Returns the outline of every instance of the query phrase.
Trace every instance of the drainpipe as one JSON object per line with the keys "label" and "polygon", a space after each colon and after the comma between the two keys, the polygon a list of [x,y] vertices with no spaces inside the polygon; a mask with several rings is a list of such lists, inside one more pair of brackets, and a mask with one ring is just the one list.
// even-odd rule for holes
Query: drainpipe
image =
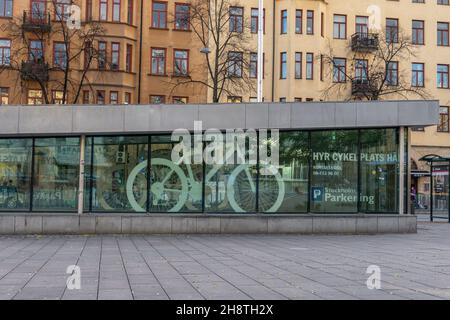
{"label": "drainpipe", "polygon": [[275,36],[276,16],[276,0],[273,0],[273,11],[272,9],[273,14],[273,18],[272,37],[273,37],[272,42],[272,93],[271,91],[272,102],[275,102],[274,98],[275,90]]}
{"label": "drainpipe", "polygon": [[79,215],[83,214],[84,196],[84,185],[85,163],[85,143],[86,137],[87,136],[83,135],[80,138],[80,149],[79,170],[79,181],[78,202],[78,213]]}
{"label": "drainpipe", "polygon": [[142,57],[143,29],[143,14],[144,10],[143,5],[143,0],[141,0],[140,5],[141,10],[140,11],[140,22],[139,43],[139,60],[138,81],[138,94],[137,103],[141,105],[141,91],[142,71]]}

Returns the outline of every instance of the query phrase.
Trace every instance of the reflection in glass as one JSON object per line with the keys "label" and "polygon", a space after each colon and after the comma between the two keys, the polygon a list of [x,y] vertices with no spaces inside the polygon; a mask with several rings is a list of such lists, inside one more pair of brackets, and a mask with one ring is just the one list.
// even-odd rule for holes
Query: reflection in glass
{"label": "reflection in glass", "polygon": [[360,205],[361,211],[366,212],[397,212],[398,170],[398,148],[397,131],[394,129],[375,129],[373,130],[362,130],[360,139],[361,147],[361,167],[360,172],[361,176]]}
{"label": "reflection in glass", "polygon": [[323,131],[311,132],[312,165],[311,188],[311,212],[317,212],[338,213],[345,212],[350,213],[357,212],[358,194],[357,190],[358,180],[358,147],[358,130],[340,130],[338,131]]}
{"label": "reflection in glass", "polygon": [[77,195],[79,179],[79,162],[80,142],[80,138],[40,138],[35,140],[35,145],[33,187],[33,209],[38,210],[49,210],[53,211],[60,210],[75,210],[77,207]]}
{"label": "reflection in glass", "polygon": [[151,212],[198,212],[202,210],[202,194],[203,166],[200,164],[194,164],[192,160],[190,164],[180,164],[174,163],[171,159],[172,150],[175,144],[169,135],[151,136],[151,168],[149,198],[150,202],[149,208]]}
{"label": "reflection in glass", "polygon": [[148,137],[144,136],[113,136],[109,137],[94,137],[94,142],[92,182],[92,211],[126,212],[129,211],[145,212],[147,205],[147,179]]}
{"label": "reflection in glass", "polygon": [[32,139],[0,139],[0,211],[9,210],[28,210],[30,205],[30,185],[32,154]]}
{"label": "reflection in glass", "polygon": [[[280,163],[279,170],[284,186],[284,196],[281,201],[276,207],[276,212],[282,212],[303,213],[307,212],[308,194],[309,159],[308,140],[308,132],[292,131],[294,132],[284,132],[280,133],[279,157]],[[260,211],[266,212],[272,208],[277,199],[277,191],[279,188],[275,175],[261,175],[259,179],[259,205]]]}

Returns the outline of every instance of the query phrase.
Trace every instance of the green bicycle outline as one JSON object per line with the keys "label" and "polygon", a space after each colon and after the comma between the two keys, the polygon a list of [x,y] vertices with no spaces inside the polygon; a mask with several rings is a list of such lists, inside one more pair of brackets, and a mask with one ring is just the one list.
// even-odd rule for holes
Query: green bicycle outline
{"label": "green bicycle outline", "polygon": [[[150,188],[150,192],[154,195],[152,204],[156,205],[165,191],[176,192],[180,193],[177,203],[167,212],[178,212],[185,206],[189,196],[196,200],[200,200],[203,195],[201,182],[196,181],[190,165],[186,165],[189,177],[188,178],[179,165],[169,160],[161,158],[155,158],[150,161],[152,165],[160,165],[168,167],[170,171],[161,182],[153,182]],[[256,195],[256,185],[252,178],[250,171],[250,165],[246,164],[241,164],[233,170],[227,183],[227,188],[226,197],[234,211],[240,213],[246,212],[237,202],[235,198],[235,191],[233,186],[237,177],[243,170],[250,184],[251,191]],[[147,212],[136,200],[133,191],[133,186],[136,178],[148,165],[148,159],[137,165],[131,172],[127,180],[126,191],[129,202],[132,208],[137,212]],[[281,205],[285,195],[285,186],[284,181],[276,167],[272,165],[265,165],[264,170],[274,176],[278,185],[278,196],[274,203],[266,212],[270,213],[277,212]],[[181,190],[164,188],[164,185],[174,173],[177,175],[180,182]],[[216,165],[206,174],[204,182],[206,186],[209,182],[222,167],[221,165]]]}

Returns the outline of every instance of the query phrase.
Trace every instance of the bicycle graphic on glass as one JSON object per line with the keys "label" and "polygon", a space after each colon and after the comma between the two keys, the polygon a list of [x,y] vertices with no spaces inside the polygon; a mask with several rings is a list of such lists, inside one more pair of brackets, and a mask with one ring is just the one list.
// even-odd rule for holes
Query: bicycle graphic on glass
{"label": "bicycle graphic on glass", "polygon": [[[237,156],[244,157],[243,152],[238,148],[234,149],[225,147],[224,164],[214,164],[205,166],[209,169],[205,174],[204,178],[205,192],[201,180],[196,179],[192,164],[182,163],[182,159],[177,162],[160,157],[151,159],[151,166],[150,171],[151,179],[149,194],[150,207],[157,207],[162,206],[166,212],[179,212],[185,208],[189,211],[197,211],[196,205],[202,202],[203,195],[216,195],[216,207],[219,211],[226,208],[238,213],[254,211],[257,194],[257,184],[254,177],[256,165],[247,163],[238,164],[231,167],[230,172],[221,183],[221,187],[218,186],[217,176],[228,169],[227,161]],[[282,177],[277,167],[271,164],[260,164],[259,195],[258,201],[260,212],[277,212],[283,201],[285,193],[285,185]],[[134,188],[139,181],[146,184],[148,160],[137,165],[130,173],[126,185],[127,198],[132,208],[137,212],[146,212],[145,206],[147,197],[142,197],[142,193],[137,190],[141,188]]]}

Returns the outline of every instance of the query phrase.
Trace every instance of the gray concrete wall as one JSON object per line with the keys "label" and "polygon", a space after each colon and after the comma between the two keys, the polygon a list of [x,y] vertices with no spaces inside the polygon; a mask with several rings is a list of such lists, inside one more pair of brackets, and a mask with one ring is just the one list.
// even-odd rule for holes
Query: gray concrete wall
{"label": "gray concrete wall", "polygon": [[17,106],[1,106],[0,111],[0,136],[35,135],[123,134],[157,132],[169,132],[179,128],[193,130],[194,121],[202,120],[204,129],[213,128],[222,129],[237,128],[321,129],[344,128],[421,126],[437,125],[439,118],[439,101],[379,101],[377,102],[322,102],[300,103],[228,104],[188,105],[111,105]]}
{"label": "gray concrete wall", "polygon": [[417,233],[417,220],[415,216],[407,215],[329,215],[317,214],[295,215],[194,215],[191,214],[181,215],[166,214],[162,215],[122,215],[114,214],[101,215],[35,214],[0,214],[0,234],[132,234],[274,234],[368,234],[391,233]]}

